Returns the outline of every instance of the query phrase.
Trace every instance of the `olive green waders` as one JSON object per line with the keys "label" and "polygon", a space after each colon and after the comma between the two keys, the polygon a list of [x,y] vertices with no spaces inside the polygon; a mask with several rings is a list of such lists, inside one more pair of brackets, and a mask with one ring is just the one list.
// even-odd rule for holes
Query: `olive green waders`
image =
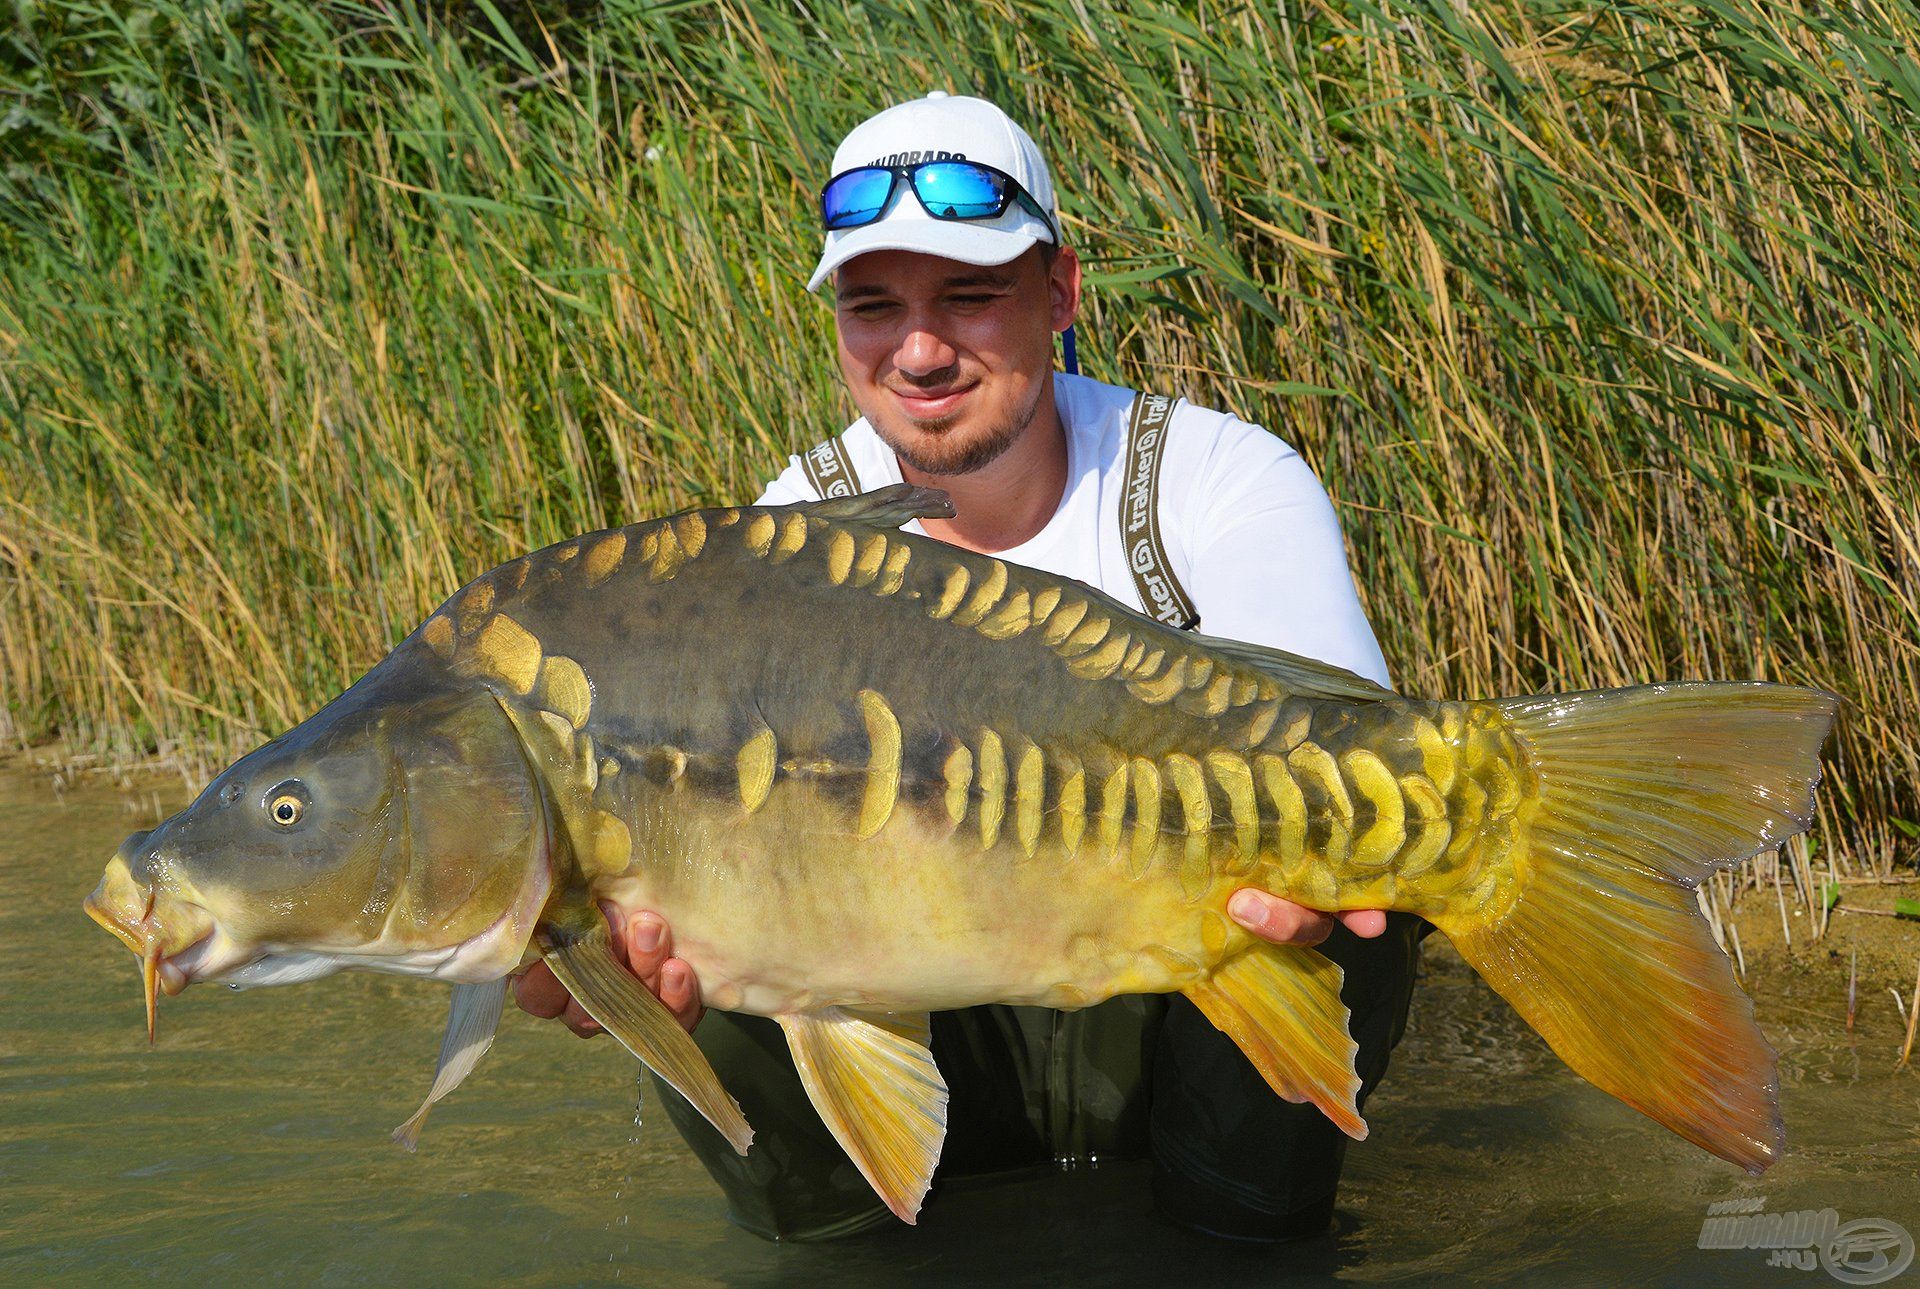
{"label": "olive green waders", "polygon": [[[1066,1160],[1153,1158],[1155,1199],[1163,1212],[1185,1225],[1229,1238],[1271,1240],[1318,1234],[1327,1228],[1348,1140],[1317,1108],[1280,1099],[1229,1039],[1179,995],[1121,996],[1078,1012],[994,1005],[932,1015],[932,1050],[950,1091],[948,1131],[937,1179],[1024,1169]],[[755,1131],[751,1152],[742,1158],[685,1100],[656,1078],[653,1084],[679,1130],[727,1195],[732,1221],[757,1234],[774,1239],[827,1239],[895,1221],[824,1124],[803,1090],[778,1023],[761,1017],[709,1011],[694,1037]],[[1363,1107],[1404,1029],[1425,922],[1408,914],[1389,913],[1384,934],[1363,941],[1340,926],[1320,949],[1343,967]]]}

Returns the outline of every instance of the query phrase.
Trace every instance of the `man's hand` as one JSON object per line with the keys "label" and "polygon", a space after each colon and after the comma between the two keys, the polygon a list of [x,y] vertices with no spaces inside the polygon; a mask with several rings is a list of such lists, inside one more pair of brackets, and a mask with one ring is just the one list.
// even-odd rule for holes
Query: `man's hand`
{"label": "man's hand", "polygon": [[[659,999],[689,1033],[704,1014],[693,970],[685,961],[671,956],[671,934],[662,918],[644,910],[629,920],[616,906],[602,902],[601,909],[609,921],[614,956]],[[602,1029],[559,982],[545,963],[537,963],[514,982],[515,1000],[524,1011],[543,1019],[559,1017],[577,1036],[592,1037]]]}
{"label": "man's hand", "polygon": [[1254,935],[1274,943],[1301,946],[1314,946],[1324,941],[1334,928],[1336,918],[1358,937],[1373,938],[1385,930],[1385,913],[1377,910],[1355,910],[1332,914],[1317,911],[1253,888],[1242,888],[1234,893],[1228,904],[1228,912],[1235,922]]}

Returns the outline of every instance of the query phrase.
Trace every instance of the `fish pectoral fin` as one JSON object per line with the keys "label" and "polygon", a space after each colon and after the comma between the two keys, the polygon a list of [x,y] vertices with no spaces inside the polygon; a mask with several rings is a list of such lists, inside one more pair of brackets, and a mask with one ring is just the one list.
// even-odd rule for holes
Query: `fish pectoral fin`
{"label": "fish pectoral fin", "polygon": [[1182,991],[1215,1026],[1232,1038],[1277,1093],[1289,1100],[1311,1102],[1351,1138],[1364,1140],[1368,1131],[1356,1104],[1361,1081],[1353,1065],[1357,1046],[1348,1033],[1348,1011],[1339,994],[1344,974],[1339,966],[1312,948],[1263,943],[1222,964],[1210,977]]}
{"label": "fish pectoral fin", "polygon": [[502,1013],[508,981],[504,978],[479,984],[456,984],[453,989],[449,1016],[430,1092],[412,1116],[392,1132],[392,1139],[410,1152],[415,1151],[425,1119],[433,1105],[457,1089],[491,1047]]}
{"label": "fish pectoral fin", "polygon": [[736,1102],[729,1096],[703,1053],[666,1007],[615,958],[604,926],[566,944],[554,944],[544,958],[561,982],[589,1014],[636,1057],[682,1095],[744,1156],[754,1136]]}
{"label": "fish pectoral fin", "polygon": [[927,1044],[926,1014],[890,1014],[831,1007],[820,1010],[779,1016],[798,1071],[811,1100],[832,1133],[890,1209],[906,1223],[914,1223],[942,1149],[946,1129],[948,1092]]}

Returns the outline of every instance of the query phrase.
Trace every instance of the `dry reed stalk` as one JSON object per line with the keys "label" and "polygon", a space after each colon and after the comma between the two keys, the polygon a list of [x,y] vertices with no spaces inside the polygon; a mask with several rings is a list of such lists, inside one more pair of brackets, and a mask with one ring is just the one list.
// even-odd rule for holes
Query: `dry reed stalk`
{"label": "dry reed stalk", "polygon": [[1856,1015],[1857,989],[1857,946],[1850,951],[1849,973],[1846,994],[1846,1029],[1849,1034],[1853,1031]]}
{"label": "dry reed stalk", "polygon": [[1904,1068],[1909,1062],[1915,1039],[1916,1025],[1920,1023],[1920,969],[1917,969],[1914,993],[1911,1006],[1908,1013],[1905,1039],[1900,1060],[1897,1068]]}
{"label": "dry reed stalk", "polygon": [[1774,883],[1774,887],[1777,899],[1783,935],[1783,943],[1786,948],[1791,949],[1792,940],[1782,886],[1776,869]]}
{"label": "dry reed stalk", "polygon": [[1696,902],[1722,952],[1728,952],[1728,946],[1719,906],[1719,891],[1717,882],[1709,881],[1696,889]]}

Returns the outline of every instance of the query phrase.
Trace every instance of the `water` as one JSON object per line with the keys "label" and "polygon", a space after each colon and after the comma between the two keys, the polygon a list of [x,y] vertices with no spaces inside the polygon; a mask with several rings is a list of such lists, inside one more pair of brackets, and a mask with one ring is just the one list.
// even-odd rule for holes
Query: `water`
{"label": "water", "polygon": [[79,904],[120,838],[155,819],[156,804],[89,787],[56,801],[45,776],[0,770],[0,1283],[244,1282],[267,1277],[319,1284],[478,1283],[683,1285],[833,1283],[1162,1285],[1315,1281],[1386,1283],[1465,1277],[1491,1282],[1804,1285],[1837,1283],[1824,1273],[1767,1267],[1767,1253],[1696,1248],[1708,1204],[1753,1196],[1770,1211],[1834,1207],[1842,1220],[1883,1217],[1920,1236],[1920,1070],[1892,1071],[1899,1036],[1889,998],[1865,1005],[1852,1040],[1841,1030],[1838,982],[1767,981],[1760,1016],[1781,1052],[1789,1155],[1762,1181],[1712,1159],[1578,1081],[1454,956],[1436,944],[1392,1073],[1368,1108],[1374,1138],[1351,1151],[1338,1228],[1331,1238],[1275,1249],[1225,1247],[1155,1219],[1140,1165],[1104,1162],[997,1185],[937,1192],[919,1227],[828,1246],[773,1246],[729,1227],[706,1176],[660,1115],[638,1129],[633,1063],[607,1039],[586,1043],[511,1010],[493,1051],[462,1090],[435,1110],[416,1156],[386,1141],[427,1088],[444,1018],[445,987],[367,974],[241,994],[201,985],[161,1004],[158,1047],[146,1048],[134,958],[84,917]]}

